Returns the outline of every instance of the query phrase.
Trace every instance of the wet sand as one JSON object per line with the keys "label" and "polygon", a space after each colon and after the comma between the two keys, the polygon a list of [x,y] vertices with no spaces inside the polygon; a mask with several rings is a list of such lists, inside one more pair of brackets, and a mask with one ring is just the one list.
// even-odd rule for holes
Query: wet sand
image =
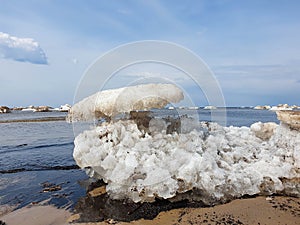
{"label": "wet sand", "polygon": [[[67,221],[71,214],[69,211],[62,209],[58,209],[52,206],[47,205],[49,206],[31,206],[25,207],[9,213],[1,217],[0,218],[0,224],[4,225],[3,222],[7,225],[60,225],[64,225],[69,223]],[[2,224],[1,223],[2,220]]]}
{"label": "wet sand", "polygon": [[162,224],[166,225],[205,224],[247,224],[251,225],[256,224],[285,224],[290,225],[295,224],[299,224],[300,218],[300,198],[276,196],[274,197],[260,197],[245,199],[241,199],[235,200],[229,203],[212,207],[202,208],[182,208],[161,212],[152,220],[141,219],[129,222],[120,222],[108,219],[102,222],[92,223],[74,223],[81,216],[62,209],[58,209],[52,206],[35,206],[27,207],[5,214],[7,215],[0,216],[0,221],[4,222],[8,225],[51,225],[49,224],[56,225],[71,224],[78,225],[91,225],[118,224],[123,225],[127,224],[142,225],[155,225]]}

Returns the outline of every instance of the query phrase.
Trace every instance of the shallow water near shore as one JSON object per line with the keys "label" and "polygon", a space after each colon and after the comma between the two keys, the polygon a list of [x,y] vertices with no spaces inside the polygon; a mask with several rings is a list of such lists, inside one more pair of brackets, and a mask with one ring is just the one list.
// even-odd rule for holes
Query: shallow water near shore
{"label": "shallow water near shore", "polygon": [[[0,151],[0,205],[6,204],[13,205],[21,207],[31,203],[39,202],[48,199],[52,199],[49,201],[59,207],[66,206],[72,206],[79,196],[84,195],[85,191],[78,183],[77,180],[87,179],[85,172],[79,170],[72,157],[73,143],[73,137],[72,125],[63,121],[67,113],[54,112],[44,113],[20,112],[14,112],[7,114],[0,114],[0,122]],[[45,190],[46,186],[52,186],[57,187],[55,191]],[[62,118],[57,121],[51,121],[51,118]],[[28,121],[26,122],[15,122],[17,121]]]}
{"label": "shallow water near shore", "polygon": [[[64,118],[67,114],[57,112],[41,113],[19,112],[15,112],[8,114],[0,114],[0,150],[0,205],[6,204],[15,205],[19,207],[49,199],[51,203],[59,207],[73,207],[77,200],[86,194],[86,189],[78,181],[88,180],[88,178],[82,170],[78,169],[72,155],[74,145],[73,143],[74,137],[72,125],[63,121],[50,121],[46,118]],[[271,111],[235,108],[227,108],[227,125],[242,126],[249,126],[253,123],[258,121],[265,122],[274,122],[278,123],[275,113]],[[211,121],[211,114],[210,110],[198,110],[180,109],[182,114],[198,114],[201,121]],[[155,116],[166,116],[174,114],[174,110],[154,110]],[[32,121],[42,120],[34,123]],[[19,121],[28,121],[26,122],[17,122]]]}

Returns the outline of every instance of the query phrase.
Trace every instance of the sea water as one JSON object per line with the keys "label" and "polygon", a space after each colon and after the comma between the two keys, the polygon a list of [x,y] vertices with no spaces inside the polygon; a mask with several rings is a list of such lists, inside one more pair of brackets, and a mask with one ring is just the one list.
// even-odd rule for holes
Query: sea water
{"label": "sea water", "polygon": [[[7,114],[0,114],[0,205],[7,204],[17,205],[21,207],[33,202],[38,202],[49,199],[58,206],[64,206],[71,205],[79,196],[84,195],[85,191],[79,184],[78,180],[86,179],[85,173],[77,168],[72,156],[74,135],[73,134],[72,125],[64,121],[32,122],[41,119],[46,119],[50,117],[65,118],[66,113],[56,112],[50,112],[44,113],[40,112],[14,112]],[[46,182],[54,186],[59,185],[61,190],[53,192],[43,192]],[[30,122],[14,122],[16,121],[32,121]]]}
{"label": "sea water", "polygon": [[[73,143],[74,137],[72,124],[67,123],[64,121],[53,121],[33,122],[40,119],[65,117],[66,113],[54,112],[43,113],[33,112],[15,112],[8,114],[0,114],[0,205],[7,204],[17,205],[21,207],[28,204],[49,199],[50,202],[58,206],[73,206],[76,202],[78,198],[85,195],[85,187],[82,185],[88,178],[82,170],[78,169],[72,155],[74,145]],[[274,122],[278,123],[275,112],[265,110],[256,110],[248,108],[227,108],[227,126],[249,126],[255,122]],[[180,114],[197,114],[200,120],[206,121],[210,121],[212,111],[201,109],[197,110],[185,109],[181,109]],[[174,115],[175,111],[166,109],[162,110],[154,110],[153,115],[162,117]],[[62,189],[52,192],[46,192],[44,188],[46,184],[59,185]],[[15,122],[17,121],[28,121],[26,122]]]}

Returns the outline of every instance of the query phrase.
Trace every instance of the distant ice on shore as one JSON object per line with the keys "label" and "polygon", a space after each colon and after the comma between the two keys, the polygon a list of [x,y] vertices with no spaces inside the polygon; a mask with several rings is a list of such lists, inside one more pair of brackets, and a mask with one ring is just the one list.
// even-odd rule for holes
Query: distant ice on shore
{"label": "distant ice on shore", "polygon": [[264,106],[259,105],[255,106],[254,109],[265,110],[278,111],[285,110],[289,110],[300,109],[300,106],[294,105],[290,106],[287,104],[278,104],[277,106],[263,105]]}
{"label": "distant ice on shore", "polygon": [[[183,116],[173,120],[169,118],[149,118],[145,112],[140,115],[137,111],[130,119],[116,121],[110,120],[83,132],[76,137],[73,155],[76,162],[81,168],[85,168],[91,177],[102,179],[107,183],[106,192],[114,199],[129,199],[135,202],[150,202],[158,198],[168,199],[175,201],[186,199],[193,201],[201,201],[209,205],[227,201],[245,195],[253,195],[257,194],[268,195],[276,193],[296,196],[300,196],[300,132],[286,123],[277,124],[273,123],[255,123],[249,127],[224,127],[212,122],[203,122]],[[72,119],[86,119],[98,110],[106,116],[113,116],[116,108],[109,108],[109,100],[102,99],[107,93],[100,93],[101,99],[97,99],[98,94],[84,100],[71,108]],[[164,107],[165,103],[160,105],[160,98],[166,94],[171,101],[179,101],[182,97],[176,88],[169,86],[161,91],[158,98],[151,98],[149,107],[157,106]],[[136,109],[134,103],[139,94],[130,100],[127,94],[128,106],[117,107],[118,112],[130,111]],[[138,109],[142,109],[147,102],[143,102],[142,108],[138,103]],[[167,91],[170,87],[174,92]],[[120,99],[114,96],[110,99]],[[93,107],[87,109],[83,106]]]}
{"label": "distant ice on shore", "polygon": [[50,112],[55,111],[64,112],[68,112],[71,107],[72,106],[68,104],[64,104],[57,108],[53,108],[49,106],[35,106],[31,105],[27,107],[15,107],[10,110],[12,110],[16,111],[29,112]]}

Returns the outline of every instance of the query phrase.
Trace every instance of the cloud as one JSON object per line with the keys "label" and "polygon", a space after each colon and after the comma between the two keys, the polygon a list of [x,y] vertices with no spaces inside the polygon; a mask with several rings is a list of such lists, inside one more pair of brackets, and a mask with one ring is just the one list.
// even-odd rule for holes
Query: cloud
{"label": "cloud", "polygon": [[45,54],[43,50],[40,46],[39,43],[30,38],[20,38],[12,36],[6,33],[0,32],[0,57],[7,59],[12,59],[16,61],[27,62],[29,62],[35,64],[48,64],[46,55]]}

